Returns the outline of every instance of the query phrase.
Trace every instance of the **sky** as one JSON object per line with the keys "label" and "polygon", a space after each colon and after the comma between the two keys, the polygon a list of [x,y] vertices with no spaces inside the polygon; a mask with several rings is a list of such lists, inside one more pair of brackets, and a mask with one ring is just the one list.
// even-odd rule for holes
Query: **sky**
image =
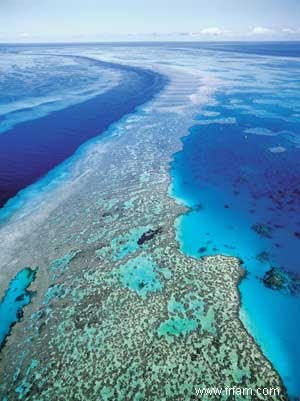
{"label": "sky", "polygon": [[123,40],[127,41],[150,40],[257,40],[300,40],[300,0],[0,0],[0,42],[21,42],[78,41],[115,41]]}

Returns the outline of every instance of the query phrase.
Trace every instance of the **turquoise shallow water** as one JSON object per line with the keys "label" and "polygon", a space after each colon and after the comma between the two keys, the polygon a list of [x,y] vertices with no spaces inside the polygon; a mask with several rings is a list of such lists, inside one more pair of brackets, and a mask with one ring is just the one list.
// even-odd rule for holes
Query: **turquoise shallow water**
{"label": "turquoise shallow water", "polygon": [[[241,319],[280,374],[291,396],[300,396],[300,386],[298,370],[300,359],[298,338],[300,326],[299,265],[298,259],[300,220],[300,182],[299,115],[300,103],[299,90],[299,63],[269,58],[264,67],[269,70],[272,85],[257,81],[257,89],[250,78],[245,76],[242,87],[237,83],[232,83],[230,89],[216,94],[214,105],[207,106],[198,116],[188,136],[183,139],[183,150],[175,155],[171,167],[173,195],[192,209],[177,221],[177,234],[183,253],[199,258],[206,255],[223,254],[241,258],[248,273],[240,286],[242,304]],[[278,268],[291,285],[281,289],[270,288],[263,281],[271,267]]]}
{"label": "turquoise shallow water", "polygon": [[27,267],[20,271],[14,278],[10,283],[8,288],[3,298],[0,303],[0,350],[3,345],[7,336],[10,332],[11,327],[22,317],[23,313],[23,308],[30,303],[33,293],[28,291],[27,289],[34,280],[36,275],[36,270],[33,270]]}
{"label": "turquoise shallow water", "polygon": [[[299,63],[271,58],[262,61],[256,58],[227,54],[227,59],[217,51],[198,55],[196,47],[187,51],[187,57],[196,56],[202,70],[201,59],[209,70],[217,75],[220,71],[227,75],[227,91],[220,91],[216,97],[217,103],[200,112],[189,137],[185,139],[183,151],[176,155],[173,165],[173,194],[183,200],[193,210],[178,221],[178,235],[183,251],[196,257],[220,253],[237,256],[243,259],[248,275],[240,287],[242,295],[242,318],[251,333],[280,373],[291,394],[299,394],[299,388],[297,367],[299,363],[299,347],[297,341],[299,325],[299,297],[288,292],[271,290],[263,285],[262,278],[272,265],[294,274],[298,273],[297,251],[299,247],[299,142]],[[122,265],[117,278],[122,284],[145,298],[162,287],[162,273],[152,261],[147,261],[144,268],[138,268],[136,280],[132,279],[133,264]],[[196,325],[193,319],[178,317],[180,306],[170,303],[167,308],[170,316],[165,325],[160,326],[160,333],[175,336],[191,331]],[[40,192],[46,183],[59,179],[64,180],[65,168],[60,165],[35,184],[36,192]],[[132,237],[136,243],[139,233],[131,231],[124,246],[119,247],[116,259],[121,259],[137,248],[131,242]],[[50,269],[63,269],[69,256],[57,260]],[[264,72],[259,82],[253,74],[260,70]],[[240,81],[234,83],[234,74],[239,69]],[[72,158],[80,158],[83,153],[79,151]],[[13,306],[17,298],[11,298]],[[17,312],[9,322],[13,323]],[[188,59],[183,59],[188,68]],[[245,66],[249,61],[249,72]],[[269,82],[263,82],[267,75]],[[27,194],[34,192],[28,188]],[[235,57],[234,69],[232,62]]]}

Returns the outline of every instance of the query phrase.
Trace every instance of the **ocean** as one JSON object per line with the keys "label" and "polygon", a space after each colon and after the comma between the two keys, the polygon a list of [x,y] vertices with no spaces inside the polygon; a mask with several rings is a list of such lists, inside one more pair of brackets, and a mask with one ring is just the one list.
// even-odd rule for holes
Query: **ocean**
{"label": "ocean", "polygon": [[[162,102],[155,118],[164,122],[165,131],[153,129],[157,148],[167,148],[172,141],[172,127],[168,126],[168,116],[176,114],[181,122],[188,122],[188,117],[182,111],[187,103],[195,112],[188,132],[182,132],[182,149],[171,156],[169,169],[170,181],[169,195],[188,208],[187,212],[179,216],[175,223],[177,241],[182,252],[199,260],[205,256],[222,254],[239,258],[246,275],[239,284],[240,298],[240,319],[262,351],[278,372],[291,396],[300,396],[299,372],[300,350],[298,341],[300,325],[300,274],[298,258],[300,235],[300,137],[300,43],[187,43],[169,43],[50,45],[18,46],[0,45],[0,218],[3,228],[15,213],[31,207],[37,197],[42,199],[52,191],[51,183],[56,183],[63,193],[67,174],[85,155],[86,144],[91,150],[102,135],[108,143],[117,121],[122,125],[122,118],[129,114],[136,119],[145,112],[138,107],[148,104],[154,97]],[[171,105],[160,93],[175,77],[178,81]],[[192,94],[185,95],[184,73],[194,76]],[[29,283],[25,280],[21,292],[26,295],[22,308],[32,299],[26,291]],[[15,276],[1,302],[3,306],[19,276]],[[8,325],[15,324],[15,307]],[[166,135],[164,145],[161,135]],[[125,133],[128,126],[124,119]],[[1,331],[7,334],[7,327]]]}
{"label": "ocean", "polygon": [[[189,135],[183,139],[183,150],[176,154],[172,163],[172,194],[190,208],[190,212],[177,220],[177,236],[183,252],[197,258],[207,255],[222,254],[240,257],[248,276],[240,284],[242,310],[240,317],[264,352],[280,373],[291,394],[300,394],[300,386],[298,370],[300,358],[298,339],[300,324],[299,271],[300,219],[300,141],[299,137],[300,123],[300,62],[291,58],[300,56],[299,46],[280,44],[254,44],[240,45],[216,46],[219,50],[234,52],[233,59],[242,58],[246,53],[249,65],[240,78],[214,95],[214,104],[204,108],[198,115]],[[274,268],[283,274],[281,283],[271,283]],[[270,57],[264,59],[256,56],[266,55]],[[260,76],[262,72],[266,74],[262,80]]]}
{"label": "ocean", "polygon": [[164,79],[151,71],[139,70],[132,67],[120,66],[91,59],[87,57],[60,55],[57,69],[57,55],[38,54],[44,47],[26,48],[26,55],[17,47],[9,48],[1,46],[0,51],[2,55],[1,72],[0,121],[0,208],[20,191],[39,179],[74,153],[81,144],[105,131],[108,126],[150,99],[164,84]]}

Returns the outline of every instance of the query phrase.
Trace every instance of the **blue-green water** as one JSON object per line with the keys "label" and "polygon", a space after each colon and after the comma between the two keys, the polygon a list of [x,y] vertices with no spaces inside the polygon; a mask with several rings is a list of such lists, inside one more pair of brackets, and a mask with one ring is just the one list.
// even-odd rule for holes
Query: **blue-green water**
{"label": "blue-green water", "polygon": [[183,252],[198,258],[207,255],[222,254],[241,257],[248,274],[240,286],[242,303],[241,318],[246,326],[280,374],[291,396],[300,396],[300,386],[298,368],[300,361],[299,333],[300,325],[300,303],[299,288],[295,287],[293,291],[272,289],[264,285],[263,278],[271,267],[281,268],[292,282],[299,278],[300,184],[300,120],[299,116],[300,104],[300,61],[273,58],[265,60],[264,70],[269,74],[271,84],[258,81],[255,89],[255,79],[245,74],[242,85],[232,82],[230,90],[217,92],[214,103],[200,112],[189,134],[183,141],[183,150],[176,154],[172,163],[172,193],[192,209],[177,221],[177,234]]}
{"label": "blue-green water", "polygon": [[33,295],[33,292],[28,291],[28,288],[35,278],[36,274],[36,270],[26,267],[19,272],[10,283],[8,288],[3,298],[0,303],[0,350],[4,343],[6,338],[9,334],[12,326],[23,316],[23,308],[30,303],[31,299]]}
{"label": "blue-green water", "polygon": [[[18,202],[12,199],[22,190],[43,177],[48,173],[52,175],[60,174],[59,169],[53,174],[55,167],[61,164],[75,154],[76,150],[83,144],[107,130],[110,125],[127,114],[134,112],[137,107],[149,100],[164,87],[167,81],[164,77],[149,70],[103,62],[83,56],[67,56],[57,53],[40,55],[43,46],[25,46],[26,54],[19,53],[20,48],[12,46],[4,47],[0,46],[1,59],[0,64],[0,208],[6,204],[6,213],[2,213],[4,218],[12,212]],[[18,80],[19,70],[23,71]],[[11,65],[10,70],[6,65]],[[55,65],[59,66],[57,71]]]}
{"label": "blue-green water", "polygon": [[[221,253],[241,257],[248,272],[247,278],[241,282],[242,307],[241,318],[264,352],[279,372],[291,395],[300,395],[298,368],[300,357],[298,339],[299,327],[299,294],[286,291],[276,291],[266,287],[262,280],[268,270],[274,266],[293,275],[299,275],[298,253],[300,237],[299,199],[300,193],[299,134],[300,98],[299,93],[300,81],[299,44],[189,44],[161,44],[149,45],[156,60],[162,47],[189,69],[189,56],[194,69],[199,62],[199,76],[205,68],[210,76],[223,78],[227,85],[215,95],[216,103],[201,111],[189,136],[183,142],[183,151],[177,154],[172,165],[173,195],[183,200],[192,210],[178,221],[178,236],[183,252],[196,257]],[[89,77],[79,66],[85,61],[78,57],[75,64],[69,65],[70,59],[65,56],[60,85],[69,76],[80,76],[79,95],[74,101],[52,108],[54,101],[48,102],[48,92],[58,90],[60,96],[65,97],[56,86],[57,78],[52,75],[58,56],[49,54],[46,61],[50,65],[36,82],[45,84],[41,93],[35,93],[36,86],[29,82],[29,93],[23,86],[10,96],[29,95],[29,103],[42,100],[43,107],[34,104],[28,109],[28,99],[22,99],[21,106],[12,102],[13,110],[8,112],[6,106],[11,101],[4,96],[2,113],[4,124],[2,131],[3,171],[8,168],[18,179],[27,172],[24,166],[34,169],[34,176],[17,187],[14,179],[9,180],[9,195],[4,184],[1,189],[4,201],[71,155],[80,144],[104,130],[108,123],[99,125],[98,105],[103,104],[103,116],[109,108],[109,123],[127,112],[134,112],[136,106],[148,100],[164,86],[164,79],[158,75],[130,68],[130,76],[136,78],[105,86],[106,95],[100,97],[92,84],[99,71],[100,63],[88,61]],[[19,273],[11,283],[0,305],[1,338],[3,343],[13,324],[17,322],[25,305],[29,303],[32,295],[27,290],[36,273],[27,267]],[[162,272],[149,261],[144,269],[138,268],[136,279],[131,273],[136,266],[129,264],[121,267],[117,278],[122,284],[143,297],[162,288],[163,282]],[[171,311],[159,334],[175,336],[194,327],[196,323],[179,317]],[[130,241],[137,234],[131,232],[124,247],[119,247],[118,260],[136,249]],[[65,268],[66,255],[51,266],[53,273]],[[35,159],[31,157],[31,147],[40,144],[48,157],[41,157],[41,148],[36,148]],[[58,168],[48,175],[48,180],[63,176],[62,171]],[[29,65],[25,76],[35,76],[36,68]],[[145,46],[137,57],[147,56],[146,44],[132,46]],[[59,147],[53,131],[59,136],[64,146]],[[3,94],[14,80],[14,71],[8,82]],[[170,322],[176,321],[175,332],[170,332]],[[93,93],[85,101],[85,87]],[[38,170],[47,160],[50,164],[42,171]],[[53,141],[51,155],[46,140]],[[68,82],[66,93],[73,87],[73,82]],[[135,96],[128,102],[130,91]],[[37,45],[31,52],[41,51]],[[5,209],[11,209],[13,205],[9,202]],[[27,54],[20,64],[29,59]],[[28,151],[24,153],[25,146],[30,145]],[[119,105],[119,99],[123,100],[123,106]],[[24,164],[26,154],[29,162]],[[67,132],[69,141],[64,140]],[[76,152],[76,159],[82,153]],[[118,105],[114,111],[112,104]],[[171,57],[168,64],[173,65]]]}

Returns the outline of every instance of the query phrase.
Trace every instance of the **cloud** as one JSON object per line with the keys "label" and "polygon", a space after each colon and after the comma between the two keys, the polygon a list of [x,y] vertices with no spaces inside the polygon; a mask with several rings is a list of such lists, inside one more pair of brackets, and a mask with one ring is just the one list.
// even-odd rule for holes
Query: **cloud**
{"label": "cloud", "polygon": [[300,29],[284,28],[282,30],[283,33],[290,34],[295,34],[300,33]]}
{"label": "cloud", "polygon": [[217,36],[223,34],[224,32],[224,31],[217,27],[207,27],[209,28],[205,28],[201,30],[201,34],[209,35],[213,35]]}
{"label": "cloud", "polygon": [[19,36],[23,38],[28,38],[32,36],[30,33],[24,32],[22,34],[21,32]]}
{"label": "cloud", "polygon": [[273,32],[275,31],[269,28],[263,27],[257,27],[253,28],[253,29],[251,33],[255,35],[263,35],[275,33]]}
{"label": "cloud", "polygon": [[179,32],[178,35],[181,36],[193,36],[193,33],[191,32]]}

